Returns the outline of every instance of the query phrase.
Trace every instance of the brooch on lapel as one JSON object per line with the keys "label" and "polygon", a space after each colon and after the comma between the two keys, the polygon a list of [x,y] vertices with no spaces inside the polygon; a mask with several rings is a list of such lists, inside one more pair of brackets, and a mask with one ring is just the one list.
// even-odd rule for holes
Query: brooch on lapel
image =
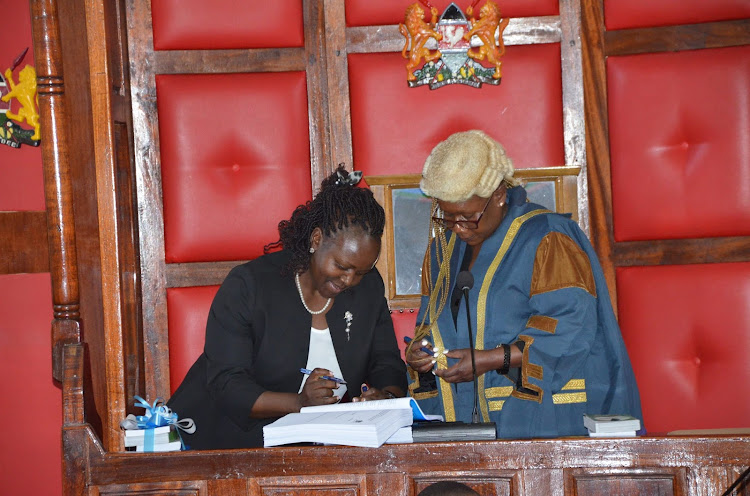
{"label": "brooch on lapel", "polygon": [[346,327],[345,332],[346,330],[347,341],[351,340],[350,339],[350,331],[351,323],[353,320],[353,316],[351,312],[346,310],[345,314],[344,319],[346,322]]}

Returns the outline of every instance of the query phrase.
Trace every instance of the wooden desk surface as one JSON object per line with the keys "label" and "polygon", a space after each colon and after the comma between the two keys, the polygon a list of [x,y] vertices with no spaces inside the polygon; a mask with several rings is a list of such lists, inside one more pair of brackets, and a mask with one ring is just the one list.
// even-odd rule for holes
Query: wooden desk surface
{"label": "wooden desk surface", "polygon": [[194,451],[154,454],[106,453],[89,426],[66,426],[63,438],[69,469],[65,479],[94,494],[128,493],[219,495],[232,494],[267,495],[414,495],[424,487],[437,480],[458,480],[470,485],[483,495],[703,494],[720,495],[740,476],[750,463],[750,437],[733,435],[703,436],[651,436],[639,438],[578,438],[386,445],[378,449],[337,446],[299,446],[244,450]]}

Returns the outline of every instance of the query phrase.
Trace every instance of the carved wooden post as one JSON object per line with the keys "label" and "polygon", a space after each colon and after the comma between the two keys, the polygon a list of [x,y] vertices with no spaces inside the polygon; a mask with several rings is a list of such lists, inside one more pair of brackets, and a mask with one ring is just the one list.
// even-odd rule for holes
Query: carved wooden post
{"label": "carved wooden post", "polygon": [[56,0],[30,0],[36,67],[41,133],[41,143],[48,230],[48,236],[54,319],[51,330],[53,378],[60,382],[63,378],[63,348],[65,344],[80,342],[80,306],[71,181],[68,155],[69,143],[65,124],[67,111],[64,95],[63,67],[58,14]]}

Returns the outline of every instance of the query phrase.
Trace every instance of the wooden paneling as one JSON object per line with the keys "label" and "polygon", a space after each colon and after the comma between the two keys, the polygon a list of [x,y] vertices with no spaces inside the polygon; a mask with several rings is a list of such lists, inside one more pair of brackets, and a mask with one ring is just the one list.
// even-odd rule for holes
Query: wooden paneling
{"label": "wooden paneling", "polygon": [[49,267],[52,283],[53,306],[52,343],[53,379],[62,380],[62,345],[80,341],[80,330],[78,324],[80,305],[75,226],[73,210],[73,193],[69,155],[68,126],[68,108],[65,98],[65,89],[60,41],[60,25],[55,2],[39,0],[30,2],[32,14],[32,26],[37,77],[37,94],[39,110],[39,120],[42,131],[41,147],[45,182],[45,197],[49,247]]}
{"label": "wooden paneling", "polygon": [[608,31],[604,33],[606,55],[626,55],[670,51],[690,50],[745,45],[750,44],[750,20],[742,20],[707,23],[690,25]]}
{"label": "wooden paneling", "polygon": [[125,491],[164,488],[167,495],[179,487],[189,491],[206,490],[205,494],[299,494],[352,494],[415,495],[417,490],[437,480],[456,480],[477,488],[484,495],[511,494],[675,494],[718,494],[741,474],[750,458],[750,443],[746,438],[729,436],[701,437],[661,437],[597,439],[581,438],[450,443],[429,443],[413,445],[385,445],[380,448],[294,446],[265,449],[167,453],[157,454],[106,453],[88,427],[68,425],[65,430],[66,458],[88,453],[88,465],[84,467],[86,484],[104,494],[103,488]]}
{"label": "wooden paneling", "polygon": [[601,261],[613,300],[617,309],[614,268],[619,266],[737,262],[750,261],[750,238],[743,237],[615,242],[612,225],[613,212],[612,201],[607,93],[606,57],[613,56],[737,46],[750,44],[750,19],[746,19],[689,25],[605,31],[602,1],[584,2],[582,22],[583,58],[583,76],[585,100],[586,139],[590,166],[588,171],[589,185],[588,199],[591,218],[590,236]]}
{"label": "wooden paneling", "polygon": [[47,225],[46,212],[22,211],[24,212],[0,212],[0,274],[30,273],[49,272],[49,254],[47,238]]}
{"label": "wooden paneling", "polygon": [[621,242],[614,245],[613,259],[616,266],[651,265],[736,262],[750,261],[750,237],[728,237],[722,238],[685,239],[675,240]]}
{"label": "wooden paneling", "polygon": [[229,73],[272,72],[297,71],[305,69],[305,54],[303,48],[280,48],[276,49],[229,50],[201,50],[156,52],[152,54],[153,60],[153,71],[157,74]]}

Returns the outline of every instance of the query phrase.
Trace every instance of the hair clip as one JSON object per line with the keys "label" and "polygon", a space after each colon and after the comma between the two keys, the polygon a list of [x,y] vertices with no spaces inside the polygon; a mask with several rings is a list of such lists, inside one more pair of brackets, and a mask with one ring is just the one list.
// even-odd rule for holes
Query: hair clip
{"label": "hair clip", "polygon": [[343,172],[339,170],[337,172],[338,178],[335,184],[338,185],[343,185],[356,186],[362,178],[362,171],[353,171],[345,176],[345,173],[341,173]]}

